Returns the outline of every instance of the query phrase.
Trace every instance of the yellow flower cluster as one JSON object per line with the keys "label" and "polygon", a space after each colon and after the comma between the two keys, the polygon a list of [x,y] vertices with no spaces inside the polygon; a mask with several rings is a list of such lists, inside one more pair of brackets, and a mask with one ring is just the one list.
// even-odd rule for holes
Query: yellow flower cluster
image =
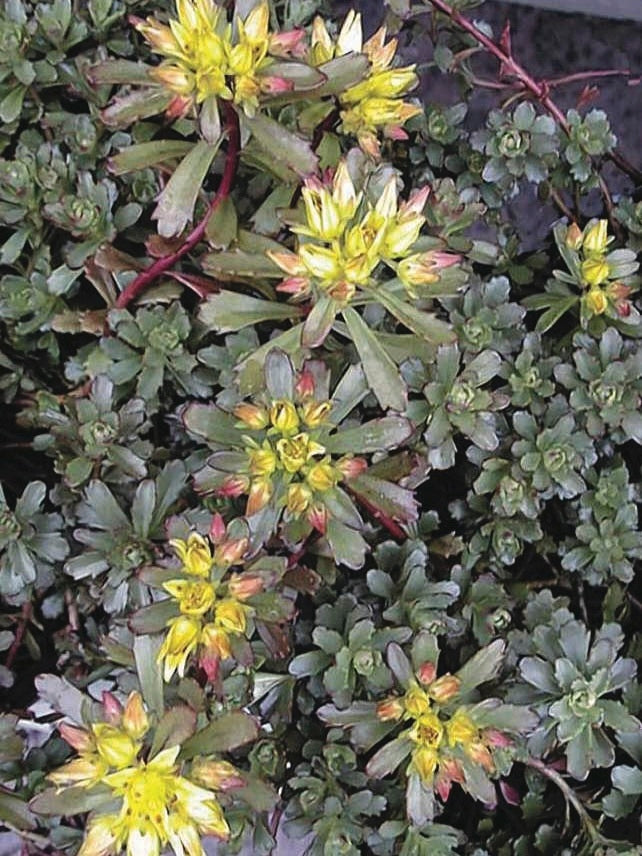
{"label": "yellow flower cluster", "polygon": [[291,229],[302,238],[296,252],[282,251],[268,251],[268,256],[289,276],[278,286],[279,290],[302,297],[308,295],[314,286],[343,306],[349,304],[358,288],[365,289],[369,286],[375,269],[382,262],[394,270],[409,291],[415,286],[434,282],[438,277],[434,271],[458,260],[457,256],[431,252],[406,255],[417,239],[425,220],[422,212],[429,193],[428,187],[414,191],[406,202],[399,202],[396,178],[391,176],[374,205],[356,191],[346,163],[342,160],[336,170],[329,186],[315,177],[307,178],[302,192],[306,222]]}
{"label": "yellow flower cluster", "polygon": [[302,34],[301,30],[289,33],[273,34],[269,32],[269,8],[267,2],[263,2],[253,8],[245,19],[235,21],[235,32],[229,23],[224,9],[212,0],[175,0],[177,19],[171,19],[168,27],[151,17],[145,20],[135,19],[135,24],[153,50],[166,57],[165,61],[151,72],[152,78],[174,93],[178,103],[176,113],[207,100],[211,114],[217,113],[216,98],[231,101],[241,106],[249,116],[255,113],[262,92],[285,91],[292,86],[282,79],[265,73],[273,61],[269,54],[281,55],[289,49],[294,49]]}
{"label": "yellow flower cluster", "polygon": [[[432,787],[434,783],[441,797],[446,800],[452,782],[464,782],[464,774],[461,764],[456,756],[458,748],[473,762],[480,765],[488,772],[495,770],[489,742],[496,732],[485,733],[476,725],[464,707],[460,707],[449,718],[443,718],[434,706],[443,704],[455,698],[460,688],[460,681],[455,675],[447,674],[435,680],[433,664],[426,664],[419,673],[420,683],[413,681],[403,697],[388,698],[377,705],[377,716],[382,721],[406,720],[413,724],[403,733],[414,745],[411,755],[410,770],[414,770],[425,784]],[[502,735],[497,734],[497,745],[502,744]]]}
{"label": "yellow flower cluster", "polygon": [[582,232],[575,223],[569,227],[566,237],[567,245],[580,254],[580,271],[583,285],[587,290],[582,299],[589,311],[589,315],[603,315],[612,303],[619,315],[625,316],[629,314],[630,309],[627,299],[631,289],[622,283],[612,280],[612,273],[607,256],[609,246],[614,239],[608,235],[608,220],[599,220],[590,222]]}
{"label": "yellow flower cluster", "polygon": [[243,474],[226,477],[220,492],[224,495],[248,494],[246,512],[249,516],[261,510],[273,498],[277,476],[286,487],[285,494],[281,499],[290,515],[296,519],[306,513],[311,523],[322,532],[325,527],[326,513],[323,504],[323,494],[330,490],[343,478],[365,467],[365,463],[353,458],[345,457],[334,463],[323,445],[315,439],[319,428],[327,424],[331,406],[329,401],[310,400],[298,404],[288,400],[274,400],[266,406],[247,403],[240,404],[233,410],[242,428],[263,432],[259,439],[246,434],[244,450],[247,462]]}
{"label": "yellow flower cluster", "polygon": [[49,776],[52,782],[59,787],[79,786],[90,788],[99,783],[112,791],[114,799],[120,801],[120,808],[113,813],[95,815],[90,821],[78,856],[111,856],[126,848],[127,856],[158,856],[165,845],[169,844],[178,856],[202,856],[201,835],[212,835],[225,840],[229,837],[229,828],[215,794],[180,775],[180,766],[177,762],[180,745],[168,748],[146,761],[139,758],[150,724],[139,693],[133,692],[123,709],[111,694],[106,693],[104,706],[109,722],[91,724],[89,730],[65,724],[60,725],[61,735],[80,755]]}
{"label": "yellow flower cluster", "polygon": [[180,615],[168,621],[168,630],[158,655],[158,662],[163,664],[164,679],[169,682],[176,671],[183,678],[189,656],[197,649],[201,649],[200,664],[211,678],[215,677],[219,661],[231,655],[231,635],[245,635],[253,609],[242,601],[261,591],[262,583],[259,577],[248,575],[232,575],[230,579],[220,585],[212,581],[211,571],[214,566],[228,567],[238,561],[247,549],[247,539],[224,542],[217,547],[213,556],[207,540],[197,533],[191,533],[187,541],[175,540],[170,542],[184,565],[182,569],[186,577],[169,580],[162,587],[177,601]]}
{"label": "yellow flower cluster", "polygon": [[315,18],[312,30],[312,39],[309,59],[312,64],[320,65],[334,58],[354,52],[365,54],[370,64],[369,72],[365,80],[345,90],[339,97],[343,132],[356,136],[362,149],[374,157],[379,157],[378,131],[393,139],[406,139],[407,135],[401,126],[410,118],[421,113],[421,107],[399,100],[417,85],[418,81],[414,65],[398,68],[391,67],[397,49],[397,39],[386,42],[386,30],[383,26],[367,42],[363,42],[361,15],[350,10],[335,41],[332,40],[324,22],[320,17]]}

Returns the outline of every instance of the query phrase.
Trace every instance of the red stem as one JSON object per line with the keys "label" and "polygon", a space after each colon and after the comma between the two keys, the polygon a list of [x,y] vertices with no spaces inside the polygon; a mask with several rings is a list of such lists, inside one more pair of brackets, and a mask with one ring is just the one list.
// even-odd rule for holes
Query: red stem
{"label": "red stem", "polygon": [[[469,34],[490,53],[498,59],[506,72],[518,78],[526,89],[530,91],[540,103],[558,123],[568,136],[570,130],[564,114],[548,94],[551,87],[576,80],[585,79],[590,73],[584,72],[551,81],[536,81],[512,56],[508,54],[480,30],[469,20],[443,0],[429,0],[433,7],[443,13],[458,26]],[[628,162],[617,149],[604,155],[637,182],[642,179],[642,172]],[[595,72],[590,76],[599,77],[628,73],[624,71],[609,70]],[[609,196],[604,198],[609,214],[612,207]]]}
{"label": "red stem", "polygon": [[407,540],[407,535],[401,527],[391,518],[383,512],[376,506],[355,490],[348,488],[352,494],[374,518],[380,522],[388,531],[393,537],[399,540]]}
{"label": "red stem", "polygon": [[205,215],[189,235],[183,244],[174,252],[160,258],[139,274],[135,278],[119,295],[115,307],[120,309],[124,308],[144,292],[151,283],[175,265],[181,258],[192,250],[202,239],[211,216],[222,201],[228,197],[232,189],[238,166],[240,151],[240,133],[237,113],[229,102],[225,102],[225,108],[228,145],[224,170],[217,192],[213,198]]}
{"label": "red stem", "polygon": [[5,665],[8,670],[11,670],[14,661],[22,642],[29,622],[31,618],[33,609],[31,602],[23,604],[21,616],[16,629],[14,639],[8,652]]}

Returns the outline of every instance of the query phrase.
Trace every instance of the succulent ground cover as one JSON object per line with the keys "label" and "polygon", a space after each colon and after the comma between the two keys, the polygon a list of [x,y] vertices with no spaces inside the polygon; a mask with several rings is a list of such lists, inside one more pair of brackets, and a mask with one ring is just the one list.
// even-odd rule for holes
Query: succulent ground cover
{"label": "succulent ground cover", "polygon": [[[149,0],[7,0],[0,11],[0,390],[3,406],[0,512],[0,825],[22,837],[24,854],[199,856],[214,841],[220,853],[374,854],[381,856],[641,854],[642,698],[639,681],[642,538],[639,525],[642,365],[638,264],[642,208],[633,190],[642,175],[617,147],[617,132],[583,89],[574,109],[563,112],[553,98],[557,87],[616,73],[609,69],[539,82],[513,56],[509,29],[492,34],[475,2],[389,0],[380,29],[312,2]],[[504,202],[532,192],[557,208],[543,245],[525,253]],[[415,95],[421,69],[404,61],[402,46],[431,42],[429,64],[459,83],[459,103],[421,103]],[[497,103],[476,127],[467,115],[481,89],[493,90]],[[627,175],[632,195],[612,195],[606,165]],[[478,69],[482,55],[494,62],[494,78]]]}

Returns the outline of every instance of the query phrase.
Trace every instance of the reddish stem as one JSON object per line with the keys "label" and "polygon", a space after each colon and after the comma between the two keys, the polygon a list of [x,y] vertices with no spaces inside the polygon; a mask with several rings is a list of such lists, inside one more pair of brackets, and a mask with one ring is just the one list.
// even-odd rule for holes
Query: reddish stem
{"label": "reddish stem", "polygon": [[[584,72],[550,81],[537,81],[510,55],[480,30],[469,20],[443,0],[429,0],[433,7],[443,13],[458,26],[469,34],[501,63],[504,73],[515,76],[558,123],[568,136],[570,129],[564,114],[549,95],[550,88],[574,80],[581,80],[589,76],[604,77],[614,74],[628,74],[624,71],[620,72],[615,70],[601,71],[592,73]],[[642,179],[642,172],[628,162],[617,149],[604,155],[637,182]],[[612,205],[609,198],[605,197],[606,205],[610,212]]]}
{"label": "reddish stem", "polygon": [[240,150],[240,133],[237,113],[229,102],[225,102],[226,122],[228,145],[224,170],[218,189],[204,217],[191,232],[185,241],[176,251],[158,259],[146,269],[137,275],[133,281],[122,291],[117,300],[115,306],[120,309],[124,308],[144,292],[151,283],[175,265],[181,258],[192,250],[203,238],[209,219],[221,202],[229,196],[234,182],[238,166]]}
{"label": "reddish stem", "polygon": [[14,639],[9,649],[6,660],[5,665],[8,670],[11,670],[14,661],[23,640],[28,624],[31,619],[33,608],[31,602],[23,604],[22,609],[21,616],[16,629]]}
{"label": "reddish stem", "polygon": [[348,488],[352,494],[374,518],[384,526],[393,537],[399,540],[406,540],[407,536],[403,529],[391,518],[383,512],[376,506],[355,490]]}

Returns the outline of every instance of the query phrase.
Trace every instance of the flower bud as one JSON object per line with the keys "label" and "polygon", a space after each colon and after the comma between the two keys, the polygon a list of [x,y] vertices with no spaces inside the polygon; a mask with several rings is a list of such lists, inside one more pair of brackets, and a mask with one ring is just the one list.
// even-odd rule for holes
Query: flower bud
{"label": "flower bud", "polygon": [[328,518],[328,512],[324,505],[316,504],[307,511],[307,519],[316,531],[323,535],[325,534],[327,528]]}
{"label": "flower bud", "polygon": [[269,423],[269,418],[266,409],[250,403],[241,403],[236,405],[233,411],[234,415],[248,428],[254,430],[260,430],[266,427]]}
{"label": "flower bud", "polygon": [[262,578],[257,575],[248,573],[246,574],[233,574],[227,584],[227,589],[229,594],[236,599],[243,601],[257,594],[263,590],[264,586]]}
{"label": "flower bud", "polygon": [[591,258],[584,260],[581,264],[581,274],[585,283],[591,286],[598,286],[608,279],[610,268],[608,262],[602,258]]}
{"label": "flower bud", "polygon": [[303,484],[297,483],[289,486],[286,501],[286,508],[293,516],[298,517],[306,512],[312,499],[312,491]]}
{"label": "flower bud", "polygon": [[332,405],[330,401],[317,402],[309,401],[301,409],[301,414],[304,424],[311,428],[315,428],[327,421],[327,417],[331,409]]}
{"label": "flower bud", "polygon": [[334,467],[330,464],[329,459],[320,462],[312,466],[307,473],[306,478],[307,484],[314,490],[321,493],[328,491],[334,487],[338,479],[338,473]]}
{"label": "flower bud", "polygon": [[243,605],[234,598],[218,600],[215,606],[215,624],[219,627],[227,632],[241,634],[245,632],[247,625],[247,614],[249,607]]}
{"label": "flower bud", "polygon": [[376,714],[379,720],[384,721],[395,721],[401,718],[404,713],[404,706],[402,702],[399,698],[389,698],[378,703],[376,709]]}
{"label": "flower bud", "polygon": [[284,436],[288,436],[296,433],[299,427],[299,418],[295,406],[291,401],[285,400],[281,400],[273,403],[270,409],[270,420],[274,428]]}
{"label": "flower bud", "polygon": [[223,518],[221,514],[217,512],[213,515],[209,531],[209,539],[216,545],[220,544],[224,539],[226,532],[226,526]]}
{"label": "flower bud", "polygon": [[203,668],[203,658],[222,660],[231,656],[230,639],[226,631],[212,623],[209,623],[203,629],[201,635],[201,643],[203,648],[199,662]]}
{"label": "flower bud", "polygon": [[484,730],[483,735],[484,741],[489,745],[496,748],[505,748],[512,745],[512,740],[504,733],[496,729],[489,728]]}
{"label": "flower bud", "polygon": [[239,563],[247,550],[248,546],[248,538],[241,538],[239,539],[231,539],[223,542],[215,549],[215,562],[220,565],[229,566]]}
{"label": "flower bud", "polygon": [[419,746],[412,754],[412,761],[413,765],[421,779],[426,784],[432,784],[434,774],[438,764],[438,753],[433,747],[427,746]]}
{"label": "flower bud", "polygon": [[599,288],[591,288],[588,292],[585,298],[586,304],[592,313],[598,315],[603,314],[608,307],[608,301],[604,291]]}
{"label": "flower bud", "polygon": [[250,516],[256,513],[266,506],[272,495],[272,486],[269,479],[256,479],[251,485],[246,505],[246,514]]}
{"label": "flower bud", "polygon": [[565,239],[566,246],[573,250],[577,251],[581,248],[583,241],[583,232],[576,223],[573,223],[568,227]]}
{"label": "flower bud", "polygon": [[431,662],[426,662],[421,665],[417,673],[417,677],[420,683],[424,685],[431,684],[435,678],[436,674],[436,665]]}
{"label": "flower bud", "polygon": [[461,686],[461,680],[456,676],[449,674],[445,674],[432,683],[428,690],[429,694],[436,702],[441,704],[447,702],[457,695]]}
{"label": "flower bud", "polygon": [[122,719],[123,708],[121,704],[115,696],[110,691],[103,691],[102,696],[102,704],[105,718],[111,725],[118,725]]}
{"label": "flower bud", "polygon": [[230,763],[226,761],[208,761],[199,759],[192,766],[191,775],[207,787],[214,790],[222,790],[224,791],[235,788],[243,787],[246,783],[240,772]]}
{"label": "flower bud", "polygon": [[300,374],[297,380],[295,390],[299,399],[306,399],[310,397],[314,394],[315,387],[314,376],[310,370],[303,370]]}
{"label": "flower bud", "polygon": [[302,28],[298,28],[277,33],[270,34],[269,41],[269,48],[268,52],[273,56],[284,57],[293,57],[302,58],[305,54],[306,48],[305,44],[306,30]]}
{"label": "flower bud", "polygon": [[475,742],[464,748],[471,760],[483,767],[487,772],[494,772],[494,764],[492,756],[487,746],[481,742]]}
{"label": "flower bud", "polygon": [[430,712],[430,701],[426,692],[418,686],[414,685],[409,688],[403,699],[405,710],[408,714],[414,718],[418,718]]}
{"label": "flower bud", "polygon": [[137,740],[143,737],[149,728],[149,721],[143,705],[141,694],[134,691],[129,696],[123,713],[122,722],[123,727],[132,738]]}
{"label": "flower bud", "polygon": [[608,224],[607,220],[599,220],[585,232],[583,246],[585,253],[592,255],[602,255],[606,250],[609,242],[608,231]]}
{"label": "flower bud", "polygon": [[362,474],[368,467],[367,462],[364,458],[347,456],[340,459],[335,466],[341,473],[344,479],[349,480]]}
{"label": "flower bud", "polygon": [[182,563],[186,572],[191,575],[203,577],[208,577],[213,561],[209,543],[200,533],[192,532],[186,541],[179,539],[173,539],[169,541]]}
{"label": "flower bud", "polygon": [[221,486],[217,491],[218,495],[225,497],[236,497],[246,493],[250,486],[250,479],[246,476],[231,476],[226,477]]}
{"label": "flower bud", "polygon": [[73,726],[64,722],[58,725],[58,729],[61,736],[70,746],[80,753],[85,753],[90,751],[94,748],[94,744],[90,734],[83,728]]}

